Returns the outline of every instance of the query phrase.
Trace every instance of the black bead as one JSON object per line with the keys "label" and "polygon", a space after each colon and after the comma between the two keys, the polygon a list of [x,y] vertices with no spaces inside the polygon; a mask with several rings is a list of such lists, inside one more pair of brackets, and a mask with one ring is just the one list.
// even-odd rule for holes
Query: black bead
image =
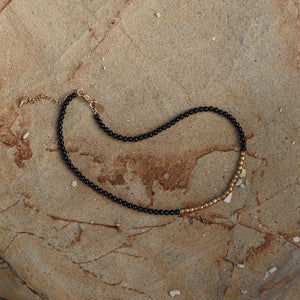
{"label": "black bead", "polygon": [[180,114],[178,117],[181,119],[184,119],[185,118],[184,114]]}
{"label": "black bead", "polygon": [[76,93],[72,93],[71,96],[73,98],[75,98],[77,96]]}
{"label": "black bead", "polygon": [[158,213],[159,213],[157,209],[154,209],[153,212],[156,216]]}
{"label": "black bead", "polygon": [[157,212],[161,215],[165,214],[164,213],[164,209],[163,211],[162,209]]}
{"label": "black bead", "polygon": [[156,131],[155,129],[152,133],[154,134],[152,135],[157,135],[158,133],[157,129]]}
{"label": "black bead", "polygon": [[123,138],[123,136],[122,135],[118,135],[117,139],[118,137],[118,140],[122,140]]}
{"label": "black bead", "polygon": [[143,209],[143,208],[139,206],[137,209],[138,211],[142,211]]}
{"label": "black bead", "polygon": [[118,198],[115,196],[113,196],[112,199],[115,203],[116,202]]}
{"label": "black bead", "polygon": [[180,211],[181,210],[178,209],[174,210],[174,214],[178,215],[179,213],[180,215]]}
{"label": "black bead", "polygon": [[213,111],[214,109],[214,107],[210,106],[208,107],[209,111]]}
{"label": "black bead", "polygon": [[169,211],[168,210],[164,210],[164,214],[167,215],[169,214]]}
{"label": "black bead", "polygon": [[223,114],[226,118],[228,116],[228,112],[224,111],[226,112],[223,112]]}
{"label": "black bead", "polygon": [[214,109],[214,112],[218,113],[219,111],[219,110],[216,106]]}
{"label": "black bead", "polygon": [[202,107],[198,107],[198,111],[201,112],[205,109]]}
{"label": "black bead", "polygon": [[144,207],[143,210],[144,213],[147,213],[148,212],[148,208]]}
{"label": "black bead", "polygon": [[117,138],[119,136],[115,133],[111,136],[113,136],[113,138]]}
{"label": "black bead", "polygon": [[118,198],[117,201],[117,203],[121,204],[123,200],[120,198]]}
{"label": "black bead", "polygon": [[114,196],[110,193],[108,193],[107,198],[112,199],[113,197]]}
{"label": "black bead", "polygon": [[203,111],[208,111],[210,109],[206,106],[205,105],[203,109],[205,110]]}
{"label": "black bead", "polygon": [[124,142],[128,140],[129,139],[125,136],[124,135],[122,139]]}
{"label": "black bead", "polygon": [[179,122],[180,120],[179,116],[178,118],[177,116],[174,120],[176,121],[174,122]]}
{"label": "black bead", "polygon": [[148,137],[151,137],[149,138],[153,137],[153,132],[149,132],[151,133],[148,133]]}
{"label": "black bead", "polygon": [[102,195],[107,196],[108,192],[104,190],[102,191]]}
{"label": "black bead", "polygon": [[133,141],[136,142],[138,141],[138,138],[137,137],[133,137]]}
{"label": "black bead", "polygon": [[127,207],[129,208],[132,208],[133,204],[132,206],[132,203],[127,203]]}
{"label": "black bead", "polygon": [[160,127],[156,129],[158,132],[162,132],[162,128]]}
{"label": "black bead", "polygon": [[114,133],[110,130],[107,132],[109,136],[112,136],[113,134]]}
{"label": "black bead", "polygon": [[170,122],[172,126],[176,124],[176,122],[177,121],[173,120]]}
{"label": "black bead", "polygon": [[240,137],[240,141],[243,142],[245,142],[245,137]]}
{"label": "black bead", "polygon": [[172,215],[174,215],[174,210],[169,210],[169,214]]}
{"label": "black bead", "polygon": [[246,151],[247,149],[247,147],[241,147],[241,151]]}
{"label": "black bead", "polygon": [[168,123],[166,124],[167,128],[169,128],[173,125],[170,123]]}
{"label": "black bead", "polygon": [[86,178],[85,177],[84,182],[85,184],[89,184],[89,180]]}
{"label": "black bead", "polygon": [[70,94],[66,99],[65,103],[71,101],[72,100],[72,96]]}
{"label": "black bead", "polygon": [[144,139],[143,135],[142,135],[138,136],[138,138],[139,140],[143,140]]}
{"label": "black bead", "polygon": [[107,132],[109,132],[110,131],[108,127],[104,127],[104,131]]}
{"label": "black bead", "polygon": [[148,134],[144,134],[143,137],[143,139],[147,139],[149,137]]}
{"label": "black bead", "polygon": [[131,207],[135,210],[138,208],[137,205],[134,205]]}
{"label": "black bead", "polygon": [[188,117],[189,116],[189,112],[185,112],[184,115],[184,117]]}
{"label": "black bead", "polygon": [[151,214],[153,213],[153,209],[148,209],[148,213]]}
{"label": "black bead", "polygon": [[240,132],[239,134],[242,138],[244,136],[244,132]]}
{"label": "black bead", "polygon": [[128,137],[128,141],[131,142],[133,141],[133,138],[132,137]]}
{"label": "black bead", "polygon": [[161,128],[163,129],[161,130],[166,130],[167,128],[166,124],[165,126],[164,124]]}
{"label": "black bead", "polygon": [[224,111],[223,113],[223,110],[219,110],[218,113],[221,115],[223,115]]}
{"label": "black bead", "polygon": [[100,128],[102,129],[106,128],[105,124],[104,123],[100,123],[102,124],[99,124]]}
{"label": "black bead", "polygon": [[128,202],[124,200],[123,200],[121,204],[124,206],[126,206]]}

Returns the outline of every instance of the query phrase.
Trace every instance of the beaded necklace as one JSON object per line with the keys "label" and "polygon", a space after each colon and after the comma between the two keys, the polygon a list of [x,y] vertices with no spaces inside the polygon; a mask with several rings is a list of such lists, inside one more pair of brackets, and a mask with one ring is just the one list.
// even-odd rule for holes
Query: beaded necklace
{"label": "beaded necklace", "polygon": [[[233,189],[241,174],[243,167],[247,148],[246,147],[246,140],[243,129],[237,121],[231,114],[216,107],[208,106],[192,108],[180,114],[165,124],[149,132],[135,136],[125,136],[114,132],[107,127],[101,119],[96,108],[96,102],[87,95],[82,88],[70,94],[62,101],[50,97],[45,95],[40,95],[34,98],[28,97],[23,98],[20,104],[20,107],[28,103],[32,103],[46,99],[61,104],[61,108],[57,122],[57,128],[58,146],[60,150],[62,158],[69,169],[84,183],[95,191],[116,203],[133,210],[140,212],[157,215],[181,215],[204,209],[222,200],[225,200],[231,198]],[[88,102],[90,107],[94,114],[94,119],[101,129],[110,137],[125,142],[136,142],[153,137],[166,130],[177,123],[181,120],[193,114],[201,112],[212,112],[226,117],[233,125],[236,129],[239,136],[240,144],[240,155],[236,169],[232,178],[228,185],[227,189],[219,196],[205,203],[192,207],[172,209],[159,209],[140,206],[118,197],[103,189],[87,178],[79,171],[71,161],[69,157],[64,144],[63,127],[64,116],[68,105],[75,97],[80,97],[84,99]]]}

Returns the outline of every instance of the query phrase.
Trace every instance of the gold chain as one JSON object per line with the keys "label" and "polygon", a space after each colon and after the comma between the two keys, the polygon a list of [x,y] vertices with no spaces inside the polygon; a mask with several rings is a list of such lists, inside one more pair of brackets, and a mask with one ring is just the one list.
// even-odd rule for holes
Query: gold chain
{"label": "gold chain", "polygon": [[29,103],[33,103],[38,102],[44,99],[58,104],[62,104],[63,101],[58,100],[49,96],[42,94],[39,95],[35,97],[24,97],[21,101],[19,105],[20,108]]}
{"label": "gold chain", "polygon": [[[47,95],[41,94],[35,97],[26,97],[22,98],[21,103],[20,101],[19,107],[21,108],[25,105],[29,103],[34,104],[32,103],[38,102],[43,100],[47,100],[61,105],[63,103],[65,99],[63,100],[59,100],[49,96]],[[98,112],[96,108],[96,104],[95,100],[90,98],[90,96],[85,93],[83,88],[81,88],[77,90],[77,95],[87,101],[94,114],[98,114]]]}

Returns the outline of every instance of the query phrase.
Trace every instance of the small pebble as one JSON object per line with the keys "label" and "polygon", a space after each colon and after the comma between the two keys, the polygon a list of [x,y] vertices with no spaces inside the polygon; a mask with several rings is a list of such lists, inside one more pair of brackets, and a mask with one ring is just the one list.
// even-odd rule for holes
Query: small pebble
{"label": "small pebble", "polygon": [[23,141],[24,140],[29,136],[29,132],[26,132],[22,137]]}
{"label": "small pebble", "polygon": [[281,109],[280,107],[279,112],[282,113],[283,111],[282,107]]}
{"label": "small pebble", "polygon": [[241,294],[244,294],[242,295],[247,294],[247,290],[241,290]]}
{"label": "small pebble", "polygon": [[76,187],[77,185],[77,181],[72,181],[71,184],[72,187]]}
{"label": "small pebble", "polygon": [[225,203],[230,203],[231,202],[232,194],[233,193],[229,193],[227,197],[223,200]]}
{"label": "small pebble", "polygon": [[255,152],[254,157],[257,157],[259,155],[256,153]]}
{"label": "small pebble", "polygon": [[173,289],[169,291],[169,295],[172,297],[174,297],[176,295],[181,295],[181,294],[180,290],[176,289]]}
{"label": "small pebble", "polygon": [[291,144],[294,145],[295,143],[295,139],[294,142],[293,140]]}
{"label": "small pebble", "polygon": [[94,221],[89,222],[92,224],[94,224]]}
{"label": "small pebble", "polygon": [[246,169],[243,168],[241,172],[240,177],[245,177],[246,175]]}
{"label": "small pebble", "polygon": [[102,59],[102,61],[106,60],[103,58],[105,57],[100,58]]}
{"label": "small pebble", "polygon": [[102,66],[102,69],[105,70],[106,69],[105,66]]}
{"label": "small pebble", "polygon": [[298,243],[300,242],[300,237],[299,236],[295,236],[294,238],[293,236],[293,242]]}
{"label": "small pebble", "polygon": [[267,271],[264,276],[263,279],[264,281],[268,278],[269,274],[269,272]]}
{"label": "small pebble", "polygon": [[242,179],[238,179],[235,185],[238,186],[242,183]]}
{"label": "small pebble", "polygon": [[212,40],[215,41],[216,39],[216,37],[212,37]]}
{"label": "small pebble", "polygon": [[275,272],[276,272],[277,268],[278,267],[273,266],[275,267],[273,267],[267,271],[270,273],[271,274]]}
{"label": "small pebble", "polygon": [[239,188],[244,188],[245,186],[242,182],[239,186]]}
{"label": "small pebble", "polygon": [[160,13],[158,12],[154,13],[154,14],[158,19],[160,17]]}
{"label": "small pebble", "polygon": [[242,264],[237,263],[237,267],[240,268],[244,268],[245,266],[246,265]]}

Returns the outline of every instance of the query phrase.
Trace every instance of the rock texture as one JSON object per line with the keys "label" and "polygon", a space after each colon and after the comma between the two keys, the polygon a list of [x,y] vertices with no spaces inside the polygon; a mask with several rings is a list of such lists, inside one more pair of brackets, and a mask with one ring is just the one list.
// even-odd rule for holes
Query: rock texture
{"label": "rock texture", "polygon": [[[300,230],[299,173],[300,53],[299,0],[263,1],[139,1],[135,0],[95,1],[29,1],[1,0],[0,5],[0,161],[0,296],[6,299],[168,299],[172,290],[180,291],[175,299],[296,299],[299,294],[300,243],[295,242]],[[136,134],[150,130],[185,110],[200,105],[212,105],[230,111],[244,127],[248,141],[246,164],[247,175],[235,189],[230,203],[219,203],[206,210],[179,217],[144,215],[113,204],[76,180],[62,162],[57,147],[55,124],[59,106],[46,101],[18,108],[21,97],[45,94],[60,99],[78,87],[83,87],[89,95],[98,101],[103,121],[122,134]],[[86,103],[77,98],[71,105],[65,118],[66,146],[73,161],[86,176],[113,193],[141,205],[174,208],[200,203],[222,193],[236,165],[238,155],[236,134],[228,121],[209,113],[194,115],[152,139],[133,144],[122,143],[111,139],[98,130]]]}

